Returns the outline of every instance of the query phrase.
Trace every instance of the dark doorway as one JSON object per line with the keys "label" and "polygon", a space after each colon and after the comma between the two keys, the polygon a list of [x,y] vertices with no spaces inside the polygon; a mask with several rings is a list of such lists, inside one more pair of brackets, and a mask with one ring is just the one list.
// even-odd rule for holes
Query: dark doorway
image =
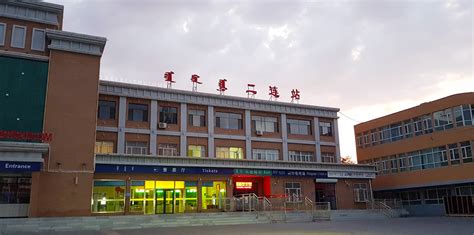
{"label": "dark doorway", "polygon": [[316,183],[315,188],[315,201],[318,202],[329,202],[332,210],[336,209],[336,197],[335,188],[336,184],[334,183]]}

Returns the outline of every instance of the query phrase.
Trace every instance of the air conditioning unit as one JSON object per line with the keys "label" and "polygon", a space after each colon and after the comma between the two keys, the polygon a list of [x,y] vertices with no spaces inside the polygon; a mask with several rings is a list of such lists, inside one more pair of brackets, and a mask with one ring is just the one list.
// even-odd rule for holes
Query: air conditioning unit
{"label": "air conditioning unit", "polygon": [[257,130],[256,133],[257,136],[261,136],[265,133],[261,130]]}
{"label": "air conditioning unit", "polygon": [[159,129],[166,129],[167,127],[167,123],[159,123],[158,126]]}

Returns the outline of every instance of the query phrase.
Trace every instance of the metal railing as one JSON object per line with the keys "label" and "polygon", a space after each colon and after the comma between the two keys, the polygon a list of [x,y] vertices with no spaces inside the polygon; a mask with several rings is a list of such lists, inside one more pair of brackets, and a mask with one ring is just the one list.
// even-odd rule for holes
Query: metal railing
{"label": "metal railing", "polygon": [[389,206],[389,204],[393,205],[394,207],[397,206],[401,206],[401,202],[399,203],[395,200],[372,200],[367,202],[367,209],[369,209],[380,212],[381,213],[390,218],[398,217],[397,213],[394,209],[393,207]]}

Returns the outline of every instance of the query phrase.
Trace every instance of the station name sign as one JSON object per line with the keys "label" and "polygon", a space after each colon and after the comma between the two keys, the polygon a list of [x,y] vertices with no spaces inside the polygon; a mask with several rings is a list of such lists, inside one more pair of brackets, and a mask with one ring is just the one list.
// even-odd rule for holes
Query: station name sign
{"label": "station name sign", "polygon": [[28,132],[10,131],[0,130],[0,139],[4,139],[22,141],[34,141],[47,142],[51,142],[52,140],[52,133],[40,133]]}
{"label": "station name sign", "polygon": [[354,172],[336,171],[331,171],[327,172],[329,178],[358,178],[371,179],[375,178],[375,173],[371,172]]}
{"label": "station name sign", "polygon": [[22,162],[0,161],[0,172],[30,172],[39,171],[41,168],[41,163],[39,162]]}

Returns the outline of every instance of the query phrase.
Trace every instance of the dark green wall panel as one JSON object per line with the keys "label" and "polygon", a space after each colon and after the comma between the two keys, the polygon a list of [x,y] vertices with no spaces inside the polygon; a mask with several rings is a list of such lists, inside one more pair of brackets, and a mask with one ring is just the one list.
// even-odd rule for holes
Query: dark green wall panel
{"label": "dark green wall panel", "polygon": [[0,56],[0,130],[12,130],[30,132],[42,132],[47,81],[48,71],[48,63],[44,62],[15,58]]}

